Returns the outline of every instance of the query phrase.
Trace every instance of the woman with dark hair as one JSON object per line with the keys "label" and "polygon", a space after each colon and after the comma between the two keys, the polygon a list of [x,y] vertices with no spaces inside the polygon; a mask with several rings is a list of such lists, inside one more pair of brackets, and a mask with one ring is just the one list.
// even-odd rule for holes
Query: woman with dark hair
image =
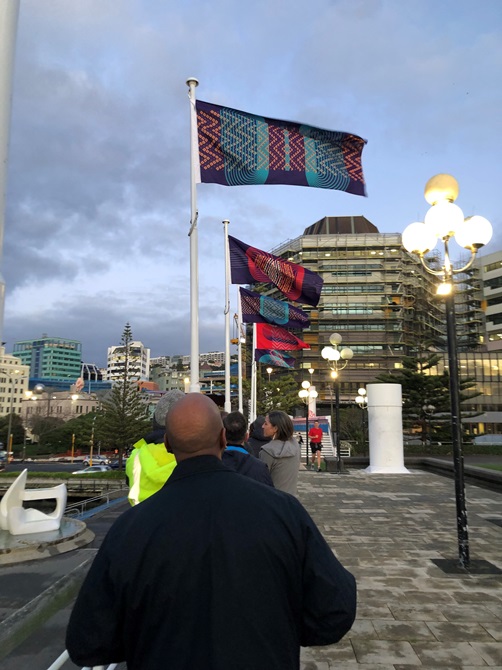
{"label": "woman with dark hair", "polygon": [[284,411],[274,410],[267,415],[263,424],[263,432],[265,437],[270,437],[271,441],[263,445],[260,451],[260,459],[267,464],[275,488],[297,496],[297,485],[300,460],[300,447],[293,435],[294,429],[292,420]]}
{"label": "woman with dark hair", "polygon": [[258,415],[250,427],[250,432],[247,444],[251,452],[255,457],[259,458],[259,453],[262,447],[270,441],[271,437],[265,437],[263,433],[263,424],[265,420],[265,416],[261,415]]}

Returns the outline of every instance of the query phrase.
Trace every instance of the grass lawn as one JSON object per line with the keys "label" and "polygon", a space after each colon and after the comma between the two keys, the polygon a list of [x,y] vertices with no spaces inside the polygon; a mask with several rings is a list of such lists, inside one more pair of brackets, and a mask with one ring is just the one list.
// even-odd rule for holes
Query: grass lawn
{"label": "grass lawn", "polygon": [[502,471],[502,464],[479,464],[478,467],[489,469],[493,470]]}

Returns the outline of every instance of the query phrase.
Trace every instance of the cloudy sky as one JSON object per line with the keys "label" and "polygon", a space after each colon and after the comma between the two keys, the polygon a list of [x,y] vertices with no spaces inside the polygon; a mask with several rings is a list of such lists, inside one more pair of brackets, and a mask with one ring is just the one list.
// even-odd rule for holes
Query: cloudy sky
{"label": "cloudy sky", "polygon": [[500,192],[502,145],[502,9],[500,0],[261,0],[251,2],[188,0],[21,0],[15,64],[6,224],[2,269],[6,284],[4,339],[10,352],[15,341],[49,335],[82,340],[84,361],[105,364],[107,346],[118,343],[126,322],[130,322],[134,337],[150,347],[152,356],[190,352],[189,279],[189,230],[190,209],[188,76],[198,77],[197,98],[266,116],[352,132],[369,140],[363,155],[368,198],[319,189],[281,186],[229,187],[205,184],[198,186],[200,271],[200,351],[223,350],[224,260],[222,219],[230,219],[230,234],[265,251],[301,234],[305,227],[327,215],[364,215],[383,232],[401,232],[411,221],[422,220],[428,206],[423,197],[425,181],[438,172],[452,173],[460,182],[459,204],[467,215],[477,213],[491,220],[496,233],[486,252],[502,249]]}

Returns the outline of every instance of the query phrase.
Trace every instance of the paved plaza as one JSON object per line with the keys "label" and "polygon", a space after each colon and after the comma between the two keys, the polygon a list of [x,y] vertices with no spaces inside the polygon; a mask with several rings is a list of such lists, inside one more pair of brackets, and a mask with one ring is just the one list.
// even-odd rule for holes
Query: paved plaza
{"label": "paved plaza", "polygon": [[[471,559],[477,567],[488,568],[488,574],[446,573],[433,560],[447,559],[454,568],[458,554],[454,489],[454,480],[416,470],[404,475],[370,475],[354,469],[345,475],[318,473],[302,470],[300,474],[300,497],[343,564],[355,574],[358,584],[358,615],[353,628],[339,644],[325,647],[302,649],[301,670],[351,670],[358,666],[370,670],[412,670],[425,667],[430,670],[490,668],[502,670],[502,494],[467,485],[466,490]],[[5,620],[10,615],[8,603],[19,608],[24,603],[29,617],[29,599],[46,589],[52,561],[76,565],[91,557],[96,548],[76,549],[73,554],[2,568],[0,579],[0,608]],[[0,670],[45,670],[64,648],[64,631],[69,611],[67,606],[50,619],[0,662]],[[92,521],[100,537],[119,509]],[[21,571],[30,575],[21,589],[13,577]],[[64,668],[75,667],[69,662]]]}

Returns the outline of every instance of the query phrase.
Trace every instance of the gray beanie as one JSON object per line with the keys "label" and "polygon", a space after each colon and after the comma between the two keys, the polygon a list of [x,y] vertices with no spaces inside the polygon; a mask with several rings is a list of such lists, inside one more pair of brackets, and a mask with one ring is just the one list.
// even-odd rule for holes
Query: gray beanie
{"label": "gray beanie", "polygon": [[158,424],[159,427],[164,428],[166,416],[175,403],[185,396],[184,392],[174,389],[165,393],[158,402],[154,414],[154,423]]}

